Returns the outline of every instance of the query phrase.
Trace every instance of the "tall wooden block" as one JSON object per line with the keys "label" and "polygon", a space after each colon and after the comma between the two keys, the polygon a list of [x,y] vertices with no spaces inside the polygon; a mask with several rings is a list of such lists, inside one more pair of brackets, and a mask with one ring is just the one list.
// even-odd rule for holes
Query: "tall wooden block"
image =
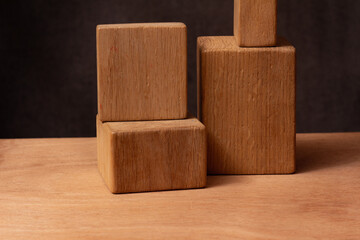
{"label": "tall wooden block", "polygon": [[195,118],[191,119],[152,121],[118,122],[102,122],[97,118],[98,163],[99,170],[111,192],[116,193],[138,192],[149,191],[178,189],[197,188],[204,187],[206,183],[206,141],[205,128],[203,124]]}
{"label": "tall wooden block", "polygon": [[186,26],[181,23],[147,23],[143,24],[127,24],[101,25],[97,26],[97,59],[98,81],[98,116],[103,121],[153,120],[160,119],[178,119],[185,118],[187,114],[187,33]]}
{"label": "tall wooden block", "polygon": [[278,47],[256,48],[239,48],[233,36],[227,37],[198,37],[198,70],[199,108],[198,112],[201,120],[206,127],[208,143],[208,172],[214,174],[261,174],[292,173],[295,169],[295,48],[284,39],[278,39]]}
{"label": "tall wooden block", "polygon": [[276,44],[277,18],[276,20],[277,10],[277,0],[234,0],[234,33],[238,46],[248,47],[269,46],[275,46]]}

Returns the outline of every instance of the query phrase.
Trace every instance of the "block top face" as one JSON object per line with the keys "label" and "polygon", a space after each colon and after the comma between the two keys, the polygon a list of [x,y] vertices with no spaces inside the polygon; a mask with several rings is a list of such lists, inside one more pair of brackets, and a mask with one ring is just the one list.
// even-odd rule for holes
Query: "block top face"
{"label": "block top face", "polygon": [[171,120],[149,121],[141,121],[119,122],[108,122],[104,123],[109,129],[113,133],[139,132],[146,132],[168,130],[193,129],[197,129],[204,130],[205,127],[197,118],[193,117],[192,118],[175,120]]}
{"label": "block top face", "polygon": [[206,36],[198,38],[198,46],[201,52],[221,52],[225,51],[234,52],[255,52],[264,51],[264,52],[276,50],[277,51],[295,51],[295,49],[286,39],[282,37],[278,37],[277,42],[277,46],[269,47],[250,47],[252,48],[244,47],[240,47],[237,45],[235,37],[231,36]]}
{"label": "block top face", "polygon": [[181,119],[186,117],[187,113],[187,32],[185,24],[181,23],[134,23],[132,24],[121,24],[101,25],[97,26],[97,66],[98,98],[98,109],[99,119],[103,121],[126,121],[172,119]]}
{"label": "block top face", "polygon": [[135,23],[115,24],[109,24],[97,25],[97,31],[105,30],[118,29],[127,29],[136,28],[134,29],[141,28],[185,28],[186,30],[186,26],[184,23],[178,22],[165,22],[163,23]]}

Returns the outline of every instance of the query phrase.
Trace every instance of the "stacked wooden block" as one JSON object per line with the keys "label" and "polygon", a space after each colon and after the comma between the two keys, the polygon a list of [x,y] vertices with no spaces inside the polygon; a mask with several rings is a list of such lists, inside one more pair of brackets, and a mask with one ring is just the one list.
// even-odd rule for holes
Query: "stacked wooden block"
{"label": "stacked wooden block", "polygon": [[181,23],[166,23],[101,25],[97,29],[98,91],[98,115],[97,119],[98,159],[99,170],[110,190],[115,193],[119,193],[194,188],[205,187],[207,174],[280,174],[295,172],[295,48],[283,38],[276,36],[276,0],[234,0],[234,36],[198,37],[198,114],[201,121],[187,115],[187,61],[186,26]]}
{"label": "stacked wooden block", "polygon": [[98,102],[97,130],[98,148],[98,165],[100,172],[111,192],[119,193],[194,188],[204,187],[206,183],[206,138],[204,125],[195,118],[187,116],[187,35],[186,26],[181,23],[149,23],[140,24],[98,25],[97,31]]}
{"label": "stacked wooden block", "polygon": [[284,39],[276,37],[276,0],[234,0],[234,36],[204,37],[198,38],[198,114],[200,119],[206,127],[208,143],[208,172],[212,174],[272,174],[291,173],[295,171],[295,48]]}

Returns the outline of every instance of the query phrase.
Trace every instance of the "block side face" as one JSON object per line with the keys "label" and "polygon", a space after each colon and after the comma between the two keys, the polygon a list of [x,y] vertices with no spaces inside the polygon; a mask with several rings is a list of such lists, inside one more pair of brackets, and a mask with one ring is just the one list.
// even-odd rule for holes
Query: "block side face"
{"label": "block side face", "polygon": [[242,45],[240,35],[241,37],[240,28],[241,24],[240,23],[240,0],[234,0],[234,14],[233,19],[234,21],[233,26],[233,30],[234,36],[236,40],[237,45],[239,46]]}
{"label": "block side face", "polygon": [[121,193],[165,190],[195,188],[204,187],[206,183],[206,140],[204,136],[204,129],[193,127],[195,128],[177,129],[165,129],[161,131],[151,132],[139,132],[117,133],[115,143],[114,141],[115,156],[116,180],[117,184],[116,192]]}
{"label": "block side face", "polygon": [[98,113],[96,117],[98,123],[99,120],[100,122],[103,117],[102,117],[104,114],[100,99],[104,96],[102,96],[103,88],[102,90],[103,84],[100,84],[100,70],[99,53],[100,49],[99,47],[99,43],[101,43],[100,38],[100,31],[97,26],[96,35],[96,54],[97,68],[97,101]]}
{"label": "block side face", "polygon": [[234,0],[237,1],[238,15],[234,18],[237,19],[237,31],[235,35],[239,46],[246,47],[276,46],[277,19],[276,20],[277,10],[277,0]]}
{"label": "block side face", "polygon": [[201,40],[199,37],[197,40],[197,56],[196,54],[197,60],[196,58],[197,64],[197,118],[201,120],[201,114],[200,116],[201,108],[201,90],[200,92],[201,86],[201,67],[200,69],[201,63]]}
{"label": "block side face", "polygon": [[294,170],[295,138],[295,52],[294,48],[275,48],[264,51],[259,51],[243,49],[236,51],[220,51],[204,52],[201,68],[201,118],[206,128],[208,144],[208,172],[214,174],[259,174],[290,173]]}
{"label": "block side face", "polygon": [[104,123],[101,122],[97,116],[97,155],[98,167],[100,174],[104,180],[105,183],[111,192],[115,192],[115,183],[113,163],[114,162],[113,153],[113,145],[112,134]]}
{"label": "block side face", "polygon": [[205,127],[202,123],[202,127],[196,130],[192,130],[196,133],[193,134],[196,134],[197,138],[194,137],[194,143],[193,147],[196,149],[192,150],[195,152],[195,160],[194,160],[197,164],[199,171],[198,169],[199,174],[197,184],[196,188],[197,187],[205,187],[207,182],[207,148],[206,129]]}
{"label": "block side face", "polygon": [[187,113],[187,40],[186,27],[158,26],[160,27],[100,28],[97,33],[98,91],[98,109],[100,121],[108,121],[148,120],[161,119],[176,119],[185,118]]}
{"label": "block side face", "polygon": [[105,165],[104,165],[106,157],[104,155],[106,150],[104,148],[104,132],[102,127],[102,123],[99,119],[98,116],[96,120],[97,134],[97,158],[98,168],[100,173],[105,181],[105,178],[107,177],[104,177],[105,173]]}

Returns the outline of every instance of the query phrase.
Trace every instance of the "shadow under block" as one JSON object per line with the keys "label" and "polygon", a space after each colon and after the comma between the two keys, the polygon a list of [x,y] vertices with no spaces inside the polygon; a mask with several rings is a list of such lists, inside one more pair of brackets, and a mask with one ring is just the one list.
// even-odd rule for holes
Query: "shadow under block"
{"label": "shadow under block", "polygon": [[238,46],[247,47],[274,46],[276,45],[277,19],[277,0],[234,0],[234,35],[236,39]]}
{"label": "shadow under block", "polygon": [[103,121],[123,121],[144,120],[177,119],[186,118],[187,114],[187,33],[186,26],[182,23],[146,23],[142,24],[125,24],[103,25],[97,26],[97,61],[98,83],[98,116]]}
{"label": "shadow under block", "polygon": [[241,48],[236,45],[234,36],[226,37],[198,37],[198,111],[200,119],[206,127],[208,146],[208,174],[264,174],[291,173],[295,171],[295,48],[284,39],[278,39],[278,47],[254,48]]}
{"label": "shadow under block", "polygon": [[175,120],[151,121],[121,122],[106,122],[104,123],[97,119],[98,166],[101,174],[111,192],[116,193],[138,192],[164,190],[196,188],[205,187],[207,171],[206,166],[206,140],[205,127],[200,121],[195,118]]}

